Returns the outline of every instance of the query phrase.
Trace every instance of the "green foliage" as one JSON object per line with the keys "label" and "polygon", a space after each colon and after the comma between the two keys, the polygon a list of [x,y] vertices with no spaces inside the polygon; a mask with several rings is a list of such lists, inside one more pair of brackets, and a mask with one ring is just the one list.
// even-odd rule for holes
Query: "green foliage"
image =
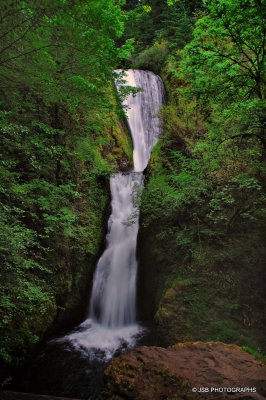
{"label": "green foliage", "polygon": [[[190,43],[183,48],[183,44],[176,44],[171,36],[167,37],[169,54],[162,66],[162,76],[166,86],[168,103],[162,111],[161,115],[164,125],[164,132],[152,156],[141,204],[141,231],[140,235],[145,253],[140,260],[143,277],[149,277],[151,303],[156,304],[155,323],[159,341],[164,345],[173,344],[177,341],[206,340],[220,340],[248,346],[265,352],[265,303],[263,299],[265,270],[264,266],[265,252],[265,122],[265,2],[218,0],[204,1],[204,8],[196,14],[197,20]],[[180,13],[175,19],[174,32],[178,32],[176,27],[181,21]]]}
{"label": "green foliage", "polygon": [[141,68],[151,70],[155,72],[159,72],[168,54],[168,47],[167,42],[164,40],[159,42],[155,42],[151,47],[149,47],[138,54],[135,58],[133,62],[134,69],[135,68]]}
{"label": "green foliage", "polygon": [[263,354],[262,354],[256,350],[253,349],[247,346],[243,346],[242,349],[248,353],[252,355],[259,360],[264,362],[265,364],[266,360],[266,356]]}
{"label": "green foliage", "polygon": [[[104,228],[103,217],[108,199],[107,177],[123,163],[125,169],[129,166],[131,158],[131,142],[117,115],[119,105],[113,85],[113,71],[124,56],[128,57],[132,48],[132,41],[126,41],[119,49],[117,42],[123,33],[126,14],[121,8],[123,1],[76,1],[50,0],[17,2],[1,0],[0,57],[0,121],[1,151],[0,176],[1,213],[0,224],[1,235],[0,252],[1,267],[0,312],[0,354],[4,361],[12,366],[20,362],[32,345],[37,342],[60,314],[63,303],[71,313],[80,301],[81,291],[100,247]],[[75,302],[71,302],[72,291],[77,291]]]}
{"label": "green foliage", "polygon": [[[183,1],[185,0],[166,2],[168,1],[150,0],[145,0],[138,3],[129,13],[129,17],[126,26],[125,36],[129,38],[135,37],[135,53],[138,60],[138,65],[141,65],[140,60],[146,61],[156,54],[156,49],[164,51],[159,60],[162,65],[163,55],[166,59],[167,54],[166,50],[161,46],[165,41],[169,49],[175,49],[176,46],[181,47],[188,43],[191,37],[193,23],[195,18],[193,14],[196,9],[200,7],[201,1]],[[149,68],[156,66],[155,63],[149,64]],[[136,59],[133,56],[133,62]],[[142,67],[145,68],[145,62]],[[160,56],[157,53],[157,58]]]}
{"label": "green foliage", "polygon": [[264,27],[266,18],[265,5],[259,2],[247,1],[249,2],[224,0],[220,2],[212,1],[206,1],[207,14],[198,20],[193,35],[193,40],[185,49],[179,77],[185,79],[190,83],[184,90],[191,96],[195,95],[202,106],[212,111],[215,124],[215,135],[222,139],[247,138],[261,141],[265,147],[264,119],[265,109],[265,31]]}

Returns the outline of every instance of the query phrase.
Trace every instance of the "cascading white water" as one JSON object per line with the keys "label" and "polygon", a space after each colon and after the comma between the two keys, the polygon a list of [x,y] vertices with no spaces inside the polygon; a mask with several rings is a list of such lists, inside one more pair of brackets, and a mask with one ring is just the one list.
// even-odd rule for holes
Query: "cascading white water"
{"label": "cascading white water", "polygon": [[137,188],[141,183],[142,178],[140,174],[133,172],[129,174],[118,173],[112,176],[110,180],[112,203],[112,213],[109,219],[108,225],[107,244],[106,249],[98,262],[93,282],[93,287],[90,305],[90,316],[98,321],[103,325],[109,328],[115,328],[124,326],[135,323],[136,317],[135,307],[136,289],[136,273],[137,269],[136,254],[136,242],[138,230],[138,210],[134,202],[134,187]]}
{"label": "cascading white water", "polygon": [[[125,77],[125,85],[142,88],[136,95],[129,95],[123,103],[127,110],[128,122],[133,142],[133,154],[134,170],[129,173],[118,173],[111,176],[110,183],[112,202],[112,212],[108,222],[108,231],[105,250],[98,262],[94,276],[88,319],[74,332],[63,338],[70,340],[73,346],[90,354],[102,351],[108,359],[116,350],[123,345],[130,346],[134,345],[136,336],[141,331],[141,327],[136,324],[136,276],[137,272],[136,245],[139,223],[139,212],[136,201],[138,191],[142,186],[143,179],[142,172],[146,167],[149,160],[151,151],[157,140],[161,131],[160,121],[157,114],[163,103],[164,90],[161,78],[149,71],[127,70]],[[118,91],[122,84],[117,84]]]}
{"label": "cascading white water", "polygon": [[127,70],[126,80],[127,86],[139,87],[143,90],[139,92],[134,96],[130,94],[124,102],[124,105],[128,107],[127,115],[128,117],[128,121],[133,141],[133,152],[134,170],[140,172],[144,171],[148,163],[153,146],[155,145],[161,131],[161,124],[157,114],[163,103],[164,93],[164,87],[161,78],[150,71],[132,70]]}
{"label": "cascading white water", "polygon": [[151,72],[135,70],[128,70],[126,77],[126,82],[129,86],[142,88],[142,91],[138,92],[136,96],[131,95],[123,102],[127,109],[128,121],[133,141],[133,153],[134,171],[128,174],[119,173],[112,176],[110,181],[112,200],[112,212],[109,221],[106,249],[98,263],[94,278],[90,309],[90,316],[98,319],[102,325],[112,328],[122,327],[130,324],[135,323],[136,283],[137,262],[136,257],[136,244],[138,229],[138,209],[134,203],[135,189],[142,184],[142,172],[147,165],[151,151],[160,133],[160,122],[157,114],[163,101],[163,85],[161,79]]}

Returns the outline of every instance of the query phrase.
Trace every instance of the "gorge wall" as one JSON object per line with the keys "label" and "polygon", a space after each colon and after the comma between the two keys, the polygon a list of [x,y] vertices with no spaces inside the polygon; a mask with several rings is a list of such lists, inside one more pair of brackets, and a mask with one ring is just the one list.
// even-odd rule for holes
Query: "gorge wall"
{"label": "gorge wall", "polygon": [[[138,308],[140,318],[150,322],[154,327],[153,333],[156,344],[167,346],[181,341],[216,340],[246,346],[258,351],[265,352],[266,346],[264,335],[265,320],[262,311],[266,308],[262,297],[265,290],[265,272],[264,268],[265,248],[263,241],[265,230],[263,219],[258,218],[261,209],[254,207],[253,199],[260,199],[261,192],[254,187],[239,184],[240,177],[244,176],[250,182],[257,179],[262,188],[265,183],[261,175],[253,170],[252,160],[247,160],[245,165],[235,160],[228,152],[223,161],[219,153],[207,149],[200,153],[195,152],[195,142],[193,137],[199,129],[206,130],[192,122],[186,128],[179,116],[182,111],[182,92],[176,94],[178,83],[166,65],[162,72],[167,92],[168,103],[164,108],[161,114],[164,124],[164,131],[152,154],[146,173],[145,189],[142,196],[139,239],[138,244],[139,269],[138,274]],[[255,217],[246,219],[246,210]]]}

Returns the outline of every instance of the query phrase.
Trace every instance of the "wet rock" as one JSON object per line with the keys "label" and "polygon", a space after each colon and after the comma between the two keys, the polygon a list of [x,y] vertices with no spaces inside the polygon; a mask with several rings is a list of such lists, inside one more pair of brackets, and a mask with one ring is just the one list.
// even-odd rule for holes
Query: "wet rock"
{"label": "wet rock", "polygon": [[[182,399],[186,400],[201,399],[215,400],[226,399],[266,399],[266,365],[235,345],[230,345],[219,342],[204,343],[199,341],[194,343],[180,343],[167,348],[153,347],[144,346],[128,352],[114,359],[105,371],[105,384],[101,399],[122,400],[120,399],[151,400],[177,400]],[[197,392],[192,390],[192,388],[196,388]]]}

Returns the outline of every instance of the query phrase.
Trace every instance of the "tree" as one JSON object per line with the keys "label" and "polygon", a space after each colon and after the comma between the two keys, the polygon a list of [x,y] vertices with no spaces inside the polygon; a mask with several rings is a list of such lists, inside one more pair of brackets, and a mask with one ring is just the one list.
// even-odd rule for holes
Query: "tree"
{"label": "tree", "polygon": [[[230,115],[235,118],[236,123],[231,125],[230,137],[258,137],[265,146],[265,120],[263,116],[265,108],[265,84],[266,80],[265,69],[266,15],[265,1],[239,0],[235,1],[227,0],[205,0],[206,15],[199,19],[194,30],[194,37],[190,44],[185,48],[182,70],[189,81],[193,80],[192,92],[207,106],[212,102],[211,109],[218,108],[225,119]],[[247,119],[244,115],[254,115],[253,119]],[[237,126],[238,120],[242,120],[242,126]]]}

